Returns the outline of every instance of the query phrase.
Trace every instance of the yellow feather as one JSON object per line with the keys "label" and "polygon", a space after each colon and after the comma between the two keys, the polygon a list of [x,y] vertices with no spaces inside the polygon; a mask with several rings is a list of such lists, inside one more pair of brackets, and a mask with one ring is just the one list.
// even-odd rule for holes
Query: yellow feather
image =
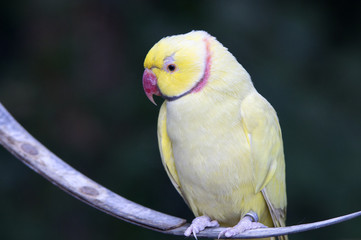
{"label": "yellow feather", "polygon": [[[248,212],[252,210],[258,214],[260,222],[268,226],[285,226],[286,202],[285,169],[282,138],[276,113],[272,107],[255,89],[247,72],[228,51],[214,38],[202,31],[194,31],[187,34],[164,38],[150,50],[145,61],[145,67],[153,70],[158,80],[158,86],[163,95],[170,97],[188,93],[174,101],[165,101],[161,108],[158,121],[158,139],[163,164],[172,182],[196,216],[207,215],[224,226],[234,226]],[[211,64],[208,82],[200,91],[188,92],[204,74],[207,50],[204,46],[205,37],[209,43],[209,49],[211,57]],[[164,61],[171,55],[180,71],[171,73],[164,70]]]}

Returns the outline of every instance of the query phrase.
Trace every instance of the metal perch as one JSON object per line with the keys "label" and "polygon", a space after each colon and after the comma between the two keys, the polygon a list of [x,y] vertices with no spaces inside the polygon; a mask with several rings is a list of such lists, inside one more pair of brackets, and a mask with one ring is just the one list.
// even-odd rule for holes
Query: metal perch
{"label": "metal perch", "polygon": [[[100,210],[125,221],[156,231],[168,234],[178,235],[182,235],[189,224],[183,219],[165,214],[148,208],[133,202],[122,197],[95,182],[73,168],[59,158],[34,138],[16,121],[0,103],[0,143],[17,158],[38,173],[60,188],[74,197]],[[361,210],[350,214],[322,221],[311,223],[278,228],[268,228],[251,230],[233,237],[234,238],[259,238],[283,235],[306,231],[323,227],[349,220],[356,217],[361,216]],[[218,228],[206,229],[197,235],[198,237],[217,238],[219,233],[225,228]]]}

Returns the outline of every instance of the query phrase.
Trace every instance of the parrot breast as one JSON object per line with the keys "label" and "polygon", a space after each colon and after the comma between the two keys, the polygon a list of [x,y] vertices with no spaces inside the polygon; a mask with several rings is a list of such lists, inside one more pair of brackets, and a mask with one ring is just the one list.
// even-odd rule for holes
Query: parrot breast
{"label": "parrot breast", "polygon": [[245,169],[251,169],[250,151],[246,135],[242,127],[239,102],[231,99],[220,102],[212,98],[200,99],[200,94],[190,94],[178,100],[167,104],[167,131],[172,143],[175,165],[183,193],[193,212],[199,216],[205,214],[229,225],[237,223],[243,211],[247,211],[246,197],[253,196],[252,172]]}

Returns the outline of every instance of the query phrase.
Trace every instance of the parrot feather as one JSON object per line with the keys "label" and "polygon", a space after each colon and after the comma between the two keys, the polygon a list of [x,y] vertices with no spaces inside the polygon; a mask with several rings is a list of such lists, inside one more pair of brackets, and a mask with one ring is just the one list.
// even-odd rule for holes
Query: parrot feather
{"label": "parrot feather", "polygon": [[183,196],[179,181],[177,172],[175,166],[171,142],[167,133],[166,126],[166,102],[164,102],[161,107],[158,119],[158,143],[162,162],[167,174],[171,181],[171,182],[177,191],[183,198],[185,202],[186,202],[189,207],[189,205],[187,201]]}

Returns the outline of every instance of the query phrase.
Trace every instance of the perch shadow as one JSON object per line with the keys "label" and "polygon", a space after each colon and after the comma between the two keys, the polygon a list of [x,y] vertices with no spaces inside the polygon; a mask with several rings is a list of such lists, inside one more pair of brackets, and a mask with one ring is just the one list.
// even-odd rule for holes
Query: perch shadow
{"label": "perch shadow", "polygon": [[[178,235],[183,235],[184,231],[189,225],[186,220],[159,212],[135,203],[120,196],[90,179],[70,166],[59,158],[29,134],[8,112],[0,102],[0,143],[11,153],[29,167],[72,196],[106,213],[123,220],[149,229],[167,234]],[[350,214],[322,221],[312,223],[276,228],[267,228],[251,230],[231,238],[260,238],[290,234],[316,229],[349,220],[356,217],[361,216],[361,210]],[[207,229],[198,234],[197,237],[217,238],[219,233],[225,228],[215,228]]]}

